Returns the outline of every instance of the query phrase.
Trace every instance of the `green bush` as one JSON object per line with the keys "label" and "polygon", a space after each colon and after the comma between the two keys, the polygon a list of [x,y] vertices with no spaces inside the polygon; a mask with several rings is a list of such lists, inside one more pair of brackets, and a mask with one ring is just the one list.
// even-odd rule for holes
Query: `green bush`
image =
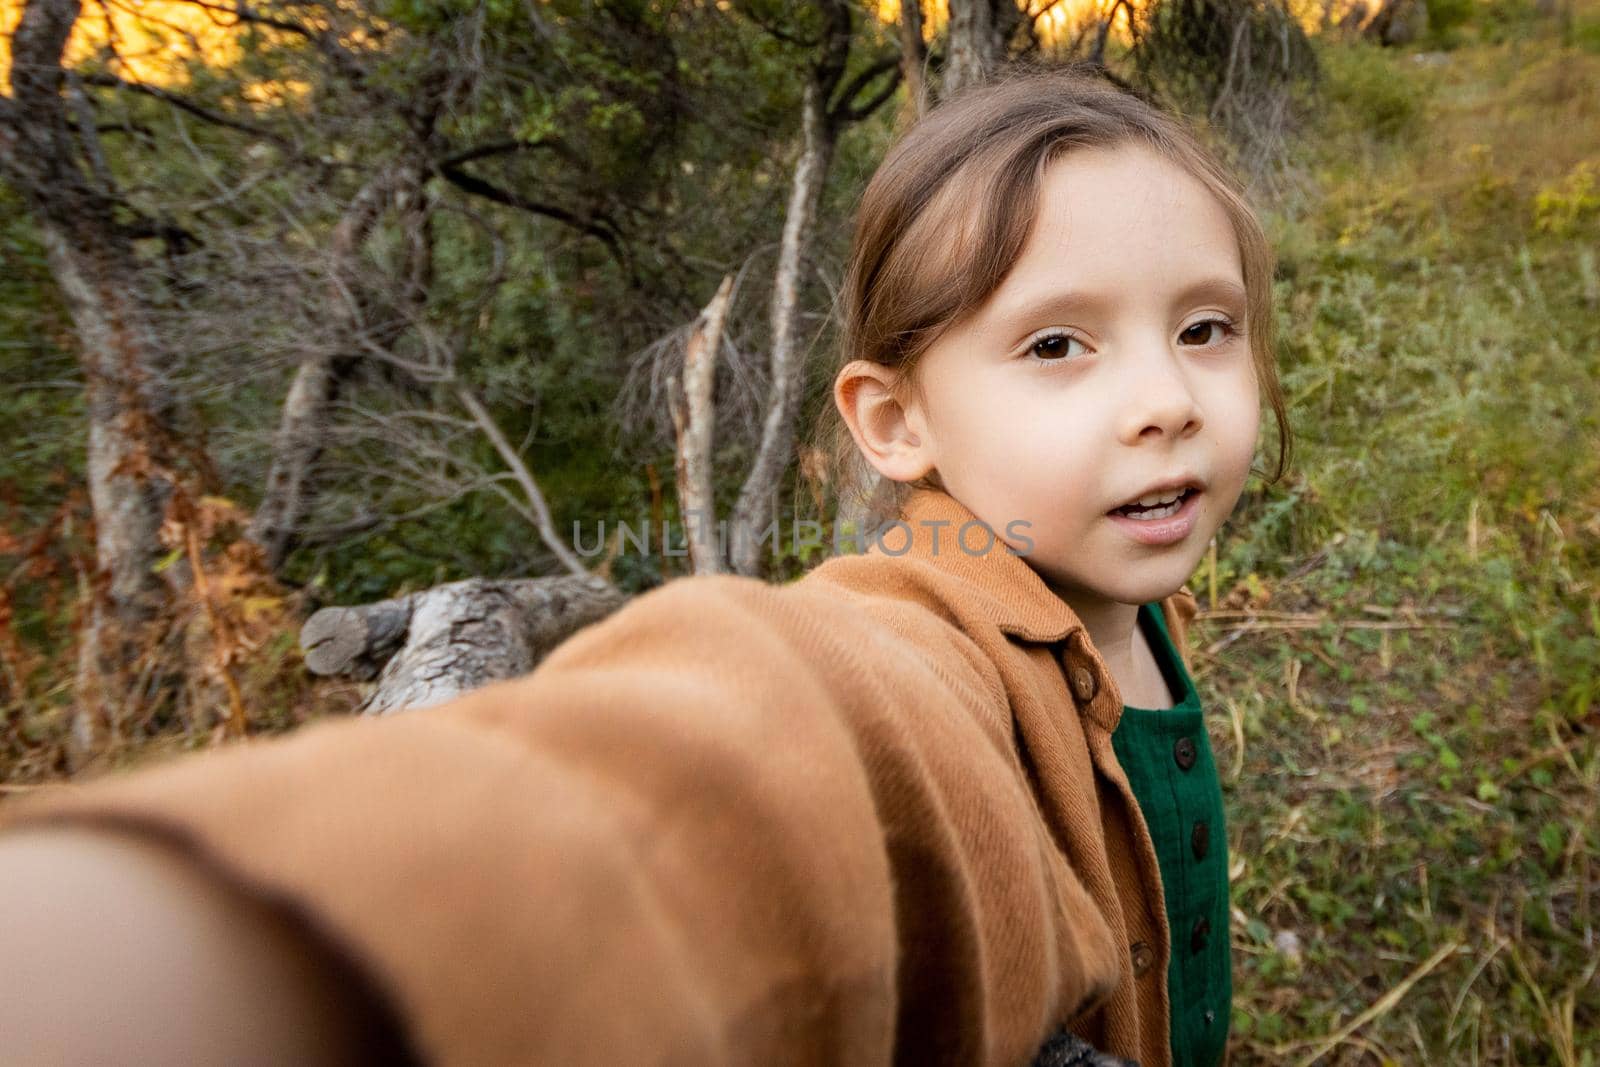
{"label": "green bush", "polygon": [[1392,57],[1375,45],[1355,44],[1325,48],[1320,58],[1325,72],[1325,93],[1341,119],[1384,140],[1398,139],[1416,125],[1421,112],[1422,97],[1418,90],[1418,78],[1397,77]]}
{"label": "green bush", "polygon": [[1479,8],[1477,21],[1482,39],[1490,44],[1530,36],[1544,21],[1537,12],[1531,0],[1486,0]]}
{"label": "green bush", "polygon": [[1477,4],[1472,0],[1427,0],[1426,6],[1428,14],[1429,34],[1435,44],[1448,48],[1460,43],[1460,29],[1470,22]]}
{"label": "green bush", "polygon": [[1571,42],[1575,47],[1592,54],[1600,54],[1600,19],[1594,18],[1576,20],[1571,30]]}

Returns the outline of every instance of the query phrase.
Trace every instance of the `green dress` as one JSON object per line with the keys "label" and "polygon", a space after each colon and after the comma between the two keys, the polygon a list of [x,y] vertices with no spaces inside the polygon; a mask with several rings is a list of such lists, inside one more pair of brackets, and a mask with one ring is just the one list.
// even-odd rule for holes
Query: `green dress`
{"label": "green dress", "polygon": [[1171,1036],[1174,1067],[1213,1067],[1221,1062],[1230,1024],[1232,993],[1227,844],[1220,781],[1209,745],[1198,693],[1169,636],[1159,605],[1144,605],[1138,620],[1177,702],[1174,708],[1157,710],[1126,707],[1111,741],[1150,830],[1158,858],[1172,943],[1167,979],[1172,1011]]}

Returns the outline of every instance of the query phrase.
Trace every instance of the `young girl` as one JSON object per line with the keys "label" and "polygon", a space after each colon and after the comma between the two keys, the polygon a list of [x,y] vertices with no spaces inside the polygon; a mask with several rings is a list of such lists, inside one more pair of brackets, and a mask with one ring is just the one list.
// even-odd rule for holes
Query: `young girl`
{"label": "young girl", "polygon": [[893,523],[859,555],[834,557],[787,587],[722,575],[674,580],[564,643],[533,673],[432,709],[381,720],[339,721],[9,807],[0,849],[0,1025],[18,1062],[301,1062],[401,1058],[474,1063],[1027,1064],[1060,1029],[1147,1067],[1219,1063],[1229,1027],[1228,866],[1219,785],[1182,649],[1195,601],[1181,588],[1244,486],[1265,400],[1288,442],[1270,344],[1270,251],[1234,182],[1182,126],[1133,97],[1083,76],[1047,72],[971,92],[934,112],[889,153],[864,195],[844,298],[845,346],[834,389],[840,446],[900,489]]}

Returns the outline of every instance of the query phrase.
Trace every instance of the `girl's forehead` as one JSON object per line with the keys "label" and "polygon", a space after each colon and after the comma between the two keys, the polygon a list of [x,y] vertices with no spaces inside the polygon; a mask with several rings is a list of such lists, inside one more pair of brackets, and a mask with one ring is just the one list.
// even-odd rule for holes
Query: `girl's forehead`
{"label": "girl's forehead", "polygon": [[1132,148],[1075,152],[1053,163],[1041,179],[1038,207],[1030,234],[995,295],[998,305],[1070,290],[1105,301],[1146,293],[1164,295],[1205,283],[1215,288],[1230,284],[1243,293],[1242,259],[1235,229],[1226,208],[1205,184],[1149,149]]}
{"label": "girl's forehead", "polygon": [[1042,228],[1075,225],[1080,232],[1100,236],[1106,230],[1133,233],[1167,227],[1221,223],[1231,230],[1225,206],[1202,180],[1151,148],[1136,143],[1112,147],[1074,150],[1051,161],[1040,176],[1035,234]]}

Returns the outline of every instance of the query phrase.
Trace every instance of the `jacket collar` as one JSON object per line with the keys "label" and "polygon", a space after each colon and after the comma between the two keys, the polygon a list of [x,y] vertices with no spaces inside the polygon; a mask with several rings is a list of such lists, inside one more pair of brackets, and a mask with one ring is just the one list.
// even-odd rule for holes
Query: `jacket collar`
{"label": "jacket collar", "polygon": [[[1080,619],[1023,558],[998,536],[1006,531],[995,529],[992,541],[985,524],[946,491],[921,488],[913,490],[901,509],[899,518],[884,525],[868,546],[867,553],[920,561],[959,578],[977,591],[977,607],[1004,632],[1035,642],[1058,643],[1084,627]],[[1027,530],[1019,529],[1019,542]]]}

